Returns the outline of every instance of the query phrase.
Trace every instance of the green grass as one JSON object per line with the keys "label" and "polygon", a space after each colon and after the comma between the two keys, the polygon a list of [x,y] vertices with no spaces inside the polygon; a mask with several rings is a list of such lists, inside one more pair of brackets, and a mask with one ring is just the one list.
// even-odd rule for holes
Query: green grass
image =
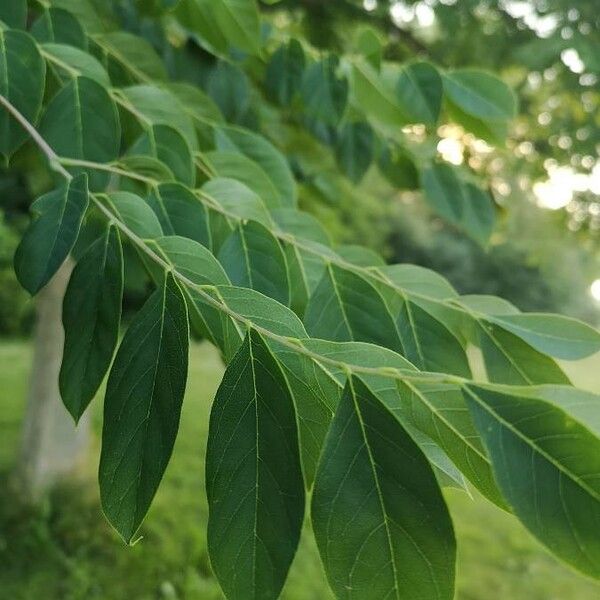
{"label": "green grass", "polygon": [[[222,367],[216,353],[207,345],[193,347],[190,380],[182,417],[182,423],[173,458],[150,512],[142,528],[143,540],[132,548],[125,547],[103,519],[99,506],[95,476],[98,456],[97,440],[90,457],[88,471],[75,481],[61,487],[35,512],[20,508],[4,484],[5,476],[0,480],[0,600],[146,600],[167,599],[208,600],[221,598],[218,586],[211,573],[205,539],[207,508],[203,485],[205,444],[210,403],[222,374]],[[578,575],[556,561],[511,517],[479,498],[472,500],[465,493],[450,491],[448,497],[459,541],[458,596],[459,600],[597,600],[600,596],[600,587]],[[30,356],[29,345],[19,342],[0,343],[0,386],[2,401],[0,416],[0,471],[7,472],[17,450]],[[287,600],[325,600],[329,598],[314,544],[306,534],[283,595]],[[571,375],[584,386],[593,388],[600,360],[596,358],[575,367]],[[100,402],[93,404],[95,432],[100,430]]]}

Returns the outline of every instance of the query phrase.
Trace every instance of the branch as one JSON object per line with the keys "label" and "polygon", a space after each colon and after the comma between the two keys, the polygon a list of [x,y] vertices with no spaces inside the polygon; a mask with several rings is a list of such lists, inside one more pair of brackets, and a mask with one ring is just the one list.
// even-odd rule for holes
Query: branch
{"label": "branch", "polygon": [[[250,327],[266,337],[310,359],[323,369],[324,364],[347,372],[361,373],[365,375],[375,375],[401,381],[449,383],[459,385],[470,383],[468,379],[452,375],[421,372],[403,371],[398,369],[365,367],[330,358],[310,350],[304,346],[301,339],[279,335],[255,323],[214,298],[207,290],[218,292],[218,288],[213,285],[205,285],[197,284],[181,273],[159,255],[141,238],[132,231],[109,210],[101,199],[102,194],[90,193],[89,195],[98,210],[113,224],[138,248],[166,272],[170,272],[176,278],[187,288],[193,290],[209,305],[246,327]],[[0,103],[23,127],[46,156],[51,166],[69,182],[73,177],[60,163],[65,162],[76,165],[85,165],[92,168],[107,167],[99,170],[112,170],[109,166],[71,159],[61,159],[27,119],[0,93]]]}

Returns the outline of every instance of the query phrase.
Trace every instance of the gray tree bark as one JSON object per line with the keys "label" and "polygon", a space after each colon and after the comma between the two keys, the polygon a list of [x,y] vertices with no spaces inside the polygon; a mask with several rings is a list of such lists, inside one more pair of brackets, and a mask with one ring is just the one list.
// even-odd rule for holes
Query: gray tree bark
{"label": "gray tree bark", "polygon": [[62,325],[62,302],[74,263],[68,259],[36,299],[36,324],[34,336],[34,351],[26,411],[22,434],[21,446],[15,472],[15,481],[21,495],[26,502],[37,503],[59,479],[75,470],[84,460],[89,442],[90,432],[89,418],[84,415],[77,427],[61,401],[58,383],[64,340],[64,333]]}

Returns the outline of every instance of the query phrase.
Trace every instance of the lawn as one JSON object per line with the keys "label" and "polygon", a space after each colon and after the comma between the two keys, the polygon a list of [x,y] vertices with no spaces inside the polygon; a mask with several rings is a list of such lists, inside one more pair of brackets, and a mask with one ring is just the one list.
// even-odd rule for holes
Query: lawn
{"label": "lawn", "polygon": [[[164,599],[209,600],[222,597],[211,573],[205,538],[207,508],[203,485],[205,444],[210,403],[223,371],[217,353],[205,345],[195,345],[192,350],[190,379],[182,417],[182,423],[173,458],[151,510],[142,528],[143,540],[131,549],[123,545],[103,519],[99,506],[95,476],[98,454],[97,441],[90,457],[88,472],[56,491],[48,501],[35,512],[20,509],[3,484],[17,447],[30,355],[30,347],[24,342],[5,342],[0,345],[0,384],[2,409],[0,415],[0,600],[149,600]],[[479,498],[472,499],[464,493],[451,491],[447,493],[459,541],[458,600],[597,600],[600,596],[600,587],[569,570],[546,553],[513,518]],[[329,598],[313,541],[306,534],[283,595],[286,600],[325,600]],[[582,386],[600,391],[597,375],[600,356],[572,367],[571,374]],[[101,427],[100,401],[93,404],[95,432]]]}

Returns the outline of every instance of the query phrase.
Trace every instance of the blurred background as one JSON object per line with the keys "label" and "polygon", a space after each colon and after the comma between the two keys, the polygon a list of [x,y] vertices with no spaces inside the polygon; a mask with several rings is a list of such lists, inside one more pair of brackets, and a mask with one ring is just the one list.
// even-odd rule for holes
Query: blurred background
{"label": "blurred background", "polygon": [[[300,184],[300,204],[319,218],[337,243],[367,245],[391,262],[409,262],[429,267],[445,275],[460,292],[500,295],[526,311],[554,311],[600,325],[600,6],[597,0],[355,0],[284,0],[263,8],[276,36],[300,35],[325,52],[363,44],[371,33],[383,40],[384,58],[402,61],[422,57],[447,68],[475,66],[496,72],[516,91],[521,107],[501,144],[493,132],[471,133],[459,124],[441,126],[436,149],[448,162],[486,177],[500,217],[489,245],[485,248],[435,217],[423,201],[409,155],[394,155],[394,169],[369,169],[359,185],[352,182],[318,141],[327,131],[306,133],[309,125],[283,127],[264,92],[242,70],[235,74],[236,88],[224,84],[226,67],[209,59],[202,49],[190,42],[182,56],[167,57],[172,76],[201,84],[231,121],[266,130],[289,155]],[[141,532],[144,540],[126,549],[101,515],[96,482],[101,405],[96,399],[78,470],[33,508],[22,502],[10,483],[22,460],[23,423],[31,371],[35,305],[15,280],[11,258],[28,220],[28,208],[37,191],[36,174],[20,175],[0,167],[0,382],[0,599],[213,599],[222,598],[210,568],[205,539],[207,512],[203,481],[205,443],[210,405],[224,368],[217,353],[205,343],[194,344],[181,430],[167,474]],[[448,496],[459,540],[458,593],[459,600],[590,600],[600,598],[600,587],[553,560],[516,521],[480,498],[450,490]],[[314,544],[304,541],[283,596],[290,600],[329,598]],[[126,27],[150,40],[159,51],[164,50],[136,1],[116,2]],[[579,363],[562,365],[578,386],[600,393],[600,355]],[[148,288],[143,273],[134,270],[127,274],[126,309],[138,307]],[[403,132],[408,143],[419,143],[425,132],[411,126]]]}

